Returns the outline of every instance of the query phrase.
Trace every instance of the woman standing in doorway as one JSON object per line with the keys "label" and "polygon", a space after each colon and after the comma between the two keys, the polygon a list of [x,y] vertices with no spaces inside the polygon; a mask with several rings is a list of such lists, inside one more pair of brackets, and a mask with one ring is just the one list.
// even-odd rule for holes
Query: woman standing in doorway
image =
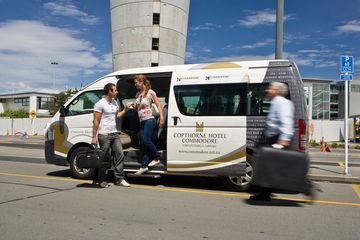
{"label": "woman standing in doorway", "polygon": [[[152,104],[155,104],[158,110],[159,114],[159,128],[162,128],[164,125],[164,119],[161,105],[155,91],[152,91],[150,81],[143,75],[135,75],[134,82],[135,86],[138,91],[136,95],[136,99],[134,107],[137,109],[140,122],[140,138],[141,148],[143,152],[143,157],[141,167],[135,174],[142,174],[148,171],[148,167],[154,166],[160,163],[159,156],[156,147],[152,141],[152,137],[156,128],[156,121],[153,115],[153,109]],[[152,161],[149,163],[150,159]]]}

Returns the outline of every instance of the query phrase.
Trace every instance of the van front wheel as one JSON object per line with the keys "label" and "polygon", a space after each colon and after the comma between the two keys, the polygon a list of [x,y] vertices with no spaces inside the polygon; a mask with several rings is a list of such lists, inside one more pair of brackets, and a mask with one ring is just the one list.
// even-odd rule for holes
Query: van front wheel
{"label": "van front wheel", "polygon": [[236,191],[245,191],[249,190],[252,184],[255,162],[253,158],[252,160],[252,157],[247,156],[246,167],[246,172],[245,176],[227,176],[222,178],[224,185],[230,189]]}
{"label": "van front wheel", "polygon": [[77,165],[77,157],[80,151],[85,151],[91,149],[88,147],[79,147],[75,149],[71,154],[69,164],[70,162],[70,169],[72,174],[74,178],[81,179],[91,179],[95,174],[95,169],[91,168],[90,169],[80,168]]}

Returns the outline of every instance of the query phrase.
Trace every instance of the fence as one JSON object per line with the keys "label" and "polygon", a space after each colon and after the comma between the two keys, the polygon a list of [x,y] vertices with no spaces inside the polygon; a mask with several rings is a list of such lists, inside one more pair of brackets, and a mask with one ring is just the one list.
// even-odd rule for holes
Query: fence
{"label": "fence", "polygon": [[14,135],[17,133],[26,133],[29,135],[43,135],[44,133],[44,127],[45,129],[47,123],[51,122],[51,118],[37,118],[33,119],[27,118],[14,119],[4,118],[0,118],[0,135]]}
{"label": "fence", "polygon": [[[344,120],[310,120],[309,123],[309,139],[318,142],[324,137],[325,142],[342,141],[344,140]],[[349,134],[349,138],[350,140],[354,138],[354,130],[353,119],[349,119],[348,124]]]}

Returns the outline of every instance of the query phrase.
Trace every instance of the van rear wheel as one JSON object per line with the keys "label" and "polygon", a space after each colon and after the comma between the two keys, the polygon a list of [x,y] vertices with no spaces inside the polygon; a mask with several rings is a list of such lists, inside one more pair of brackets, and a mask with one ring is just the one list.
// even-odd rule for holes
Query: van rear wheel
{"label": "van rear wheel", "polygon": [[79,168],[77,165],[77,157],[79,153],[79,152],[88,150],[91,148],[87,147],[78,147],[71,153],[70,160],[70,169],[72,174],[74,178],[81,179],[90,179],[94,177],[95,173],[95,169],[91,168],[89,169],[83,168]]}
{"label": "van rear wheel", "polygon": [[246,166],[246,172],[245,176],[227,176],[222,178],[224,185],[228,188],[235,191],[245,191],[249,190],[252,185],[253,176],[254,172],[255,161],[254,158],[248,155],[247,157]]}

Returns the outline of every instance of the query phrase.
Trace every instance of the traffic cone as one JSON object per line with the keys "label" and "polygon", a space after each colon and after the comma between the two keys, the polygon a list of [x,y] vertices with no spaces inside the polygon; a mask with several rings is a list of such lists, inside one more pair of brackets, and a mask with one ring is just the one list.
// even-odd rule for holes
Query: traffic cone
{"label": "traffic cone", "polygon": [[321,152],[326,152],[327,149],[326,144],[324,141],[321,145],[321,150],[320,148]]}

